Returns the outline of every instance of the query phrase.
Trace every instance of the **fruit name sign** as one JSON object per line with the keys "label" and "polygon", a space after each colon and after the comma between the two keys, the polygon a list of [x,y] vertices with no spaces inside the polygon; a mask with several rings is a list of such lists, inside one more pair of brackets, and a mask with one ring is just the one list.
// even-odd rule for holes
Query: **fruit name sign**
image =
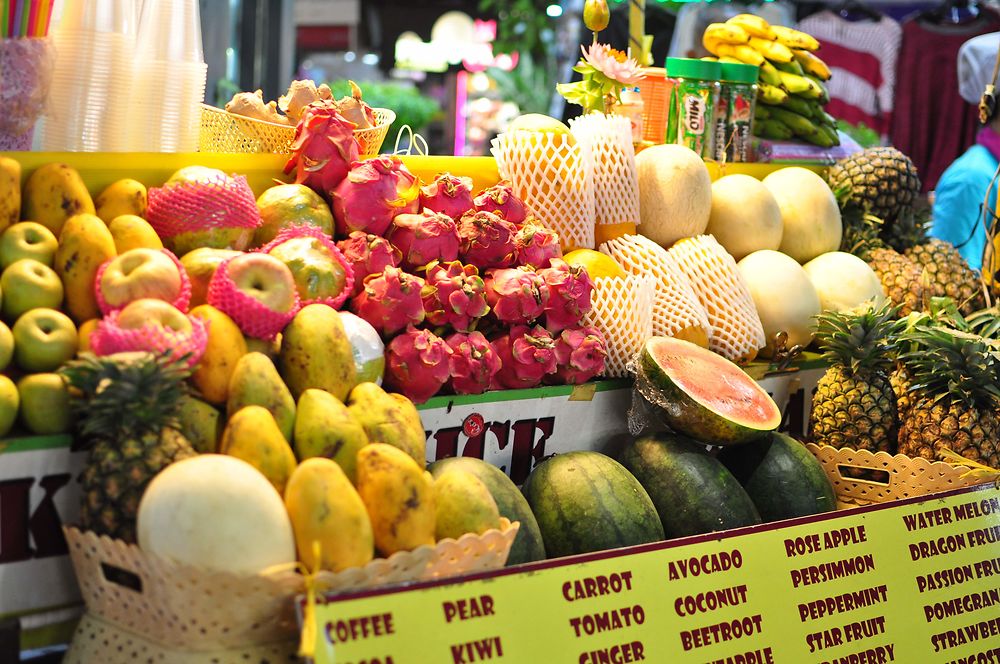
{"label": "fruit name sign", "polygon": [[459,664],[488,661],[617,664],[637,662],[692,664],[972,664],[1000,662],[1000,487],[989,485],[784,522],[534,564],[450,581],[427,582],[400,589],[366,591],[323,599],[317,606],[316,663],[405,664],[409,662]]}

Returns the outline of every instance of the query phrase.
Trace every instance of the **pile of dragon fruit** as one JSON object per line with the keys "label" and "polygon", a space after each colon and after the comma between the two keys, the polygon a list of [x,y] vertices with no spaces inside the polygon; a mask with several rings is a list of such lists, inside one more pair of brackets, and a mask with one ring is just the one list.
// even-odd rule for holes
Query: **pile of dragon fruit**
{"label": "pile of dragon fruit", "polygon": [[326,198],[334,215],[337,246],[353,270],[354,290],[345,307],[372,325],[386,342],[386,384],[419,404],[445,389],[458,394],[476,394],[493,389],[531,388],[542,384],[579,384],[603,372],[607,346],[601,332],[583,322],[591,306],[592,282],[585,268],[563,262],[558,236],[539,222],[503,182],[474,195],[471,178],[442,174],[423,186],[396,156],[385,155],[358,161],[348,133],[328,110],[311,120],[308,108],[299,126],[286,172],[296,171],[296,183],[305,184]]}

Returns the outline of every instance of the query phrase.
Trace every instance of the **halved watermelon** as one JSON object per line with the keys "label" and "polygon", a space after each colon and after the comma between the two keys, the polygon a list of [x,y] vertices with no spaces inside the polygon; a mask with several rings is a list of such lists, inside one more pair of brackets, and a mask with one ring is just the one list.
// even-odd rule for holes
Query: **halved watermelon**
{"label": "halved watermelon", "polygon": [[667,424],[675,431],[686,434],[702,442],[720,445],[740,444],[752,441],[777,428],[781,421],[781,412],[769,395],[749,376],[736,365],[723,357],[687,341],[666,337],[652,337],[644,344],[638,369],[637,387],[645,398],[658,407]]}

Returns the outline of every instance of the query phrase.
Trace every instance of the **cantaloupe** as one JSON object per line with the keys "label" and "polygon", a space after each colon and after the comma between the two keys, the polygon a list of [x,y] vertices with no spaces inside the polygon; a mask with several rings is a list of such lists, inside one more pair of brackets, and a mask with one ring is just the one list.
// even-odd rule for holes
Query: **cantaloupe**
{"label": "cantaloupe", "polygon": [[740,173],[719,178],[712,185],[712,202],[710,218],[705,233],[711,235],[738,261],[755,251],[764,250],[777,250],[781,243],[783,231],[782,212],[773,194],[756,178]]}
{"label": "cantaloupe", "polygon": [[738,264],[752,296],[768,343],[761,352],[762,356],[773,357],[776,333],[785,332],[788,336],[786,344],[789,349],[795,345],[807,345],[812,342],[815,326],[814,317],[821,312],[820,298],[807,273],[798,262],[784,254],[771,250],[759,250],[743,258]]}
{"label": "cantaloupe", "polygon": [[878,275],[861,259],[849,253],[835,251],[818,256],[803,266],[819,296],[821,307],[824,311],[845,311],[854,309],[870,301],[879,307],[886,299],[886,295]]}
{"label": "cantaloupe", "polygon": [[140,502],[137,520],[138,543],[141,549],[165,559],[214,571],[224,571],[239,574],[255,574],[274,565],[290,563],[296,561],[296,550],[291,523],[281,497],[269,481],[249,463],[227,455],[203,454],[171,464],[151,481]]}
{"label": "cantaloupe", "polygon": [[680,239],[702,234],[708,224],[712,203],[711,180],[708,170],[700,156],[688,148],[680,145],[657,145],[642,150],[636,157],[640,197],[640,220],[639,233],[668,248]]}
{"label": "cantaloupe", "polygon": [[805,263],[819,255],[839,249],[843,232],[841,214],[834,195],[824,180],[814,172],[800,167],[789,167],[780,169],[766,176],[762,182],[772,193],[778,204],[782,214],[783,230],[779,251],[788,255],[800,263]]}

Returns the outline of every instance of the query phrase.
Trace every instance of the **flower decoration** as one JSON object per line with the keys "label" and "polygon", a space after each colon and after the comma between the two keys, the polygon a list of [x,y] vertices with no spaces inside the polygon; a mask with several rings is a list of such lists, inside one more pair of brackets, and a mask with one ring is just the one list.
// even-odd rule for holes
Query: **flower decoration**
{"label": "flower decoration", "polygon": [[574,83],[556,85],[558,92],[568,101],[582,106],[585,112],[599,111],[606,112],[616,103],[620,103],[621,88],[635,86],[645,77],[636,60],[627,57],[625,53],[607,45],[595,42],[588,47],[581,47],[583,57],[573,69],[582,75],[582,80]]}

